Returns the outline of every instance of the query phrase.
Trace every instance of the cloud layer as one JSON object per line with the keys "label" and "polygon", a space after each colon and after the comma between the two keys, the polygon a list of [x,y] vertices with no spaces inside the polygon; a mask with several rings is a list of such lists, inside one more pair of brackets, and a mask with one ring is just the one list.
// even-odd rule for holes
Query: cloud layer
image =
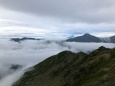
{"label": "cloud layer", "polygon": [[[60,52],[65,50],[69,50],[76,53],[77,52],[78,52],[82,51],[87,53],[91,52],[91,51],[96,49],[101,46],[105,46],[106,47],[111,48],[115,47],[115,44],[109,43],[79,43],[71,42],[55,41],[43,41],[45,40],[39,41],[25,41],[21,43],[20,44],[15,42],[9,41],[5,39],[1,39],[0,46],[0,77],[3,76],[2,80],[1,78],[0,81],[0,86],[9,86],[15,81],[20,78],[20,77],[24,72],[25,69],[34,65],[42,61],[47,58]],[[9,73],[9,66],[12,64],[16,64],[21,65],[24,67],[20,69],[17,71],[12,72],[14,73]]]}
{"label": "cloud layer", "polygon": [[0,36],[3,37],[17,37],[28,36],[46,38],[53,38],[53,37],[57,39],[62,38],[66,38],[71,35],[81,35],[85,33],[90,33],[97,36],[102,36],[104,37],[105,35],[110,36],[115,34],[115,19],[114,14],[115,16],[115,9],[114,11],[115,5],[115,1],[113,0],[98,0],[100,1],[94,0],[23,0],[0,0]]}
{"label": "cloud layer", "polygon": [[0,0],[0,4],[3,6],[8,7],[6,8],[12,9],[18,11],[30,13],[35,14],[39,16],[44,15],[44,16],[57,17],[61,19],[62,18],[67,21],[76,22],[95,23],[108,23],[115,22],[115,16],[114,18],[115,13],[115,9],[114,11],[115,5],[115,1],[113,0],[98,0],[100,1],[94,0],[28,0],[30,1],[26,0]]}
{"label": "cloud layer", "polygon": [[71,35],[81,35],[85,33],[90,33],[97,36],[111,36],[115,34],[115,19],[114,14],[115,16],[115,9],[114,11],[115,5],[115,1],[113,0],[98,0],[100,1],[94,0],[0,0],[0,35],[3,37],[17,37],[28,36],[46,38],[52,38],[57,39],[61,38],[66,38]]}

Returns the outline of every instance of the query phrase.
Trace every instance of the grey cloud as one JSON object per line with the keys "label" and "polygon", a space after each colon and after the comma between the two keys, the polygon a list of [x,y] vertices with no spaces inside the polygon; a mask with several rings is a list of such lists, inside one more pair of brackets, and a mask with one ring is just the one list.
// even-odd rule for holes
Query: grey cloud
{"label": "grey cloud", "polygon": [[0,0],[0,4],[3,6],[8,8],[11,9],[18,11],[30,13],[40,16],[56,17],[64,20],[70,22],[77,22],[94,23],[108,23],[115,22],[115,16],[114,18],[115,13],[114,9],[115,5],[115,1],[113,0]]}
{"label": "grey cloud", "polygon": [[19,64],[23,66],[23,69],[21,69],[18,71],[14,73],[4,77],[3,77],[2,81],[0,78],[0,86],[11,86],[11,85],[15,80],[19,79],[21,75],[23,75],[25,69],[29,67],[31,67],[36,64],[51,56],[56,54],[60,52],[65,50],[69,50],[75,52],[81,52],[79,51],[87,52],[91,51],[98,48],[98,47],[103,46],[108,47],[106,48],[111,48],[115,47],[115,44],[109,43],[78,43],[74,42],[70,43],[72,42],[55,41],[48,41],[44,40],[40,41],[25,41],[19,44],[20,43],[14,43],[16,42],[9,41],[5,39],[1,39],[0,46],[0,76],[2,71],[4,73],[10,70],[7,68],[9,67],[3,65],[8,64],[6,65],[12,64]]}

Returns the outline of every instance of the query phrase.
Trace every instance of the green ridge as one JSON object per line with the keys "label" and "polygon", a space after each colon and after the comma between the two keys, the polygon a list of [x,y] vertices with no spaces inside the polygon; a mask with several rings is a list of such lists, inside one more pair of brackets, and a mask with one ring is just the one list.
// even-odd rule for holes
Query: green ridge
{"label": "green ridge", "polygon": [[64,51],[56,55],[49,58],[38,64],[33,67],[34,69],[31,71],[26,72],[23,76],[19,81],[15,82],[13,86],[115,86],[115,49],[109,49],[104,47],[100,47],[100,48],[96,50],[89,54],[86,54],[82,52],[76,54],[69,51]]}

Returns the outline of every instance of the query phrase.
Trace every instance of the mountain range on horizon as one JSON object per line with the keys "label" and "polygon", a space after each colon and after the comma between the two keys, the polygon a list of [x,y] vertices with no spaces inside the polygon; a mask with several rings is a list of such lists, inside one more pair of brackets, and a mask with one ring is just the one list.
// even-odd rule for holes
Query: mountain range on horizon
{"label": "mountain range on horizon", "polygon": [[92,35],[88,33],[85,34],[81,36],[76,37],[67,39],[66,41],[71,42],[92,42],[101,43],[99,42],[106,43],[115,43],[115,36],[107,37],[102,37],[104,38],[100,37],[97,37]]}
{"label": "mountain range on horizon", "polygon": [[[90,43],[88,42],[102,43],[115,43],[115,36],[107,37],[97,37],[88,33],[85,34],[81,36],[78,36],[76,37],[72,35],[73,36],[67,37],[69,38],[65,41],[70,42],[86,42]],[[25,37],[21,38],[11,38],[10,40],[14,42],[18,42],[18,43],[28,40],[39,40],[37,41],[41,40],[45,40],[44,39],[40,39],[28,37]]]}
{"label": "mountain range on horizon", "polygon": [[42,40],[44,39],[40,39],[28,37],[24,37],[22,38],[12,38],[9,40],[16,42],[20,43],[20,42],[28,40]]}

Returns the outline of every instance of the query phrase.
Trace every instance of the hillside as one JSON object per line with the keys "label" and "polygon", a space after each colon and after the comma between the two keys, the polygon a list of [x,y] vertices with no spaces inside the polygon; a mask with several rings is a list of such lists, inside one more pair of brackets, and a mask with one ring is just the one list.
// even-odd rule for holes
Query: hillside
{"label": "hillside", "polygon": [[104,47],[100,47],[100,48],[96,50],[89,54],[86,54],[82,52],[80,52],[76,54],[69,51],[64,51],[47,59],[42,62],[38,64],[33,67],[34,69],[25,73],[21,79],[19,81],[15,82],[13,86],[115,86],[115,49],[108,49]]}

